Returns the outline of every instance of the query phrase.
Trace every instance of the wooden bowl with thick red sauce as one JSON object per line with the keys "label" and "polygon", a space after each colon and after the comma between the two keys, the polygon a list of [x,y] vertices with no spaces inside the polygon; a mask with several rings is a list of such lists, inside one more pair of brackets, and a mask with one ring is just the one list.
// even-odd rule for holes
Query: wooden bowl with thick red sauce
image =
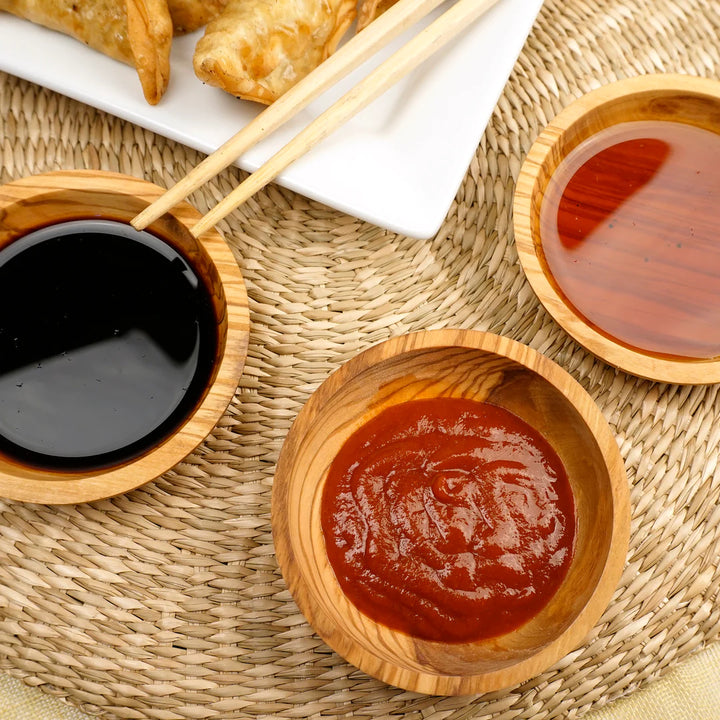
{"label": "wooden bowl with thick red sauce", "polygon": [[624,466],[614,436],[592,398],[564,370],[529,347],[499,336],[474,331],[436,330],[394,338],[361,353],[330,376],[311,397],[294,422],[280,455],[273,490],[272,524],[278,561],[295,601],[317,633],[344,658],[372,676],[399,687],[428,694],[473,694],[512,686],[543,672],[581,643],[606,609],[624,567],[629,535],[629,492]]}

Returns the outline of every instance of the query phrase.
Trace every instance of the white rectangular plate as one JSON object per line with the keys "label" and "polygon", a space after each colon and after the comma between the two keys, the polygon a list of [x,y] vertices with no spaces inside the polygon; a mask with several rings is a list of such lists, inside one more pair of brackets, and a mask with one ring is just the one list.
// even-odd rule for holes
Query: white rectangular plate
{"label": "white rectangular plate", "polygon": [[[459,37],[291,166],[277,180],[280,184],[346,213],[401,234],[419,238],[431,238],[442,224],[525,40],[542,5],[542,0],[502,0]],[[200,33],[174,39],[171,63],[171,80],[167,93],[156,107],[145,103],[135,70],[87,48],[81,43],[5,13],[0,13],[0,69],[47,87],[205,153],[211,153],[262,109],[259,105],[237,99],[196,79],[192,67],[192,53]],[[443,6],[430,18],[407,33],[238,160],[238,166],[252,172],[331,103],[447,7]]]}

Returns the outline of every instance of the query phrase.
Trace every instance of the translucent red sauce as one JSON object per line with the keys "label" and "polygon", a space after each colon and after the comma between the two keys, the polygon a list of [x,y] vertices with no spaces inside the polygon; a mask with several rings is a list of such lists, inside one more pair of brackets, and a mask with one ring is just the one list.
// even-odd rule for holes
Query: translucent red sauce
{"label": "translucent red sauce", "polygon": [[332,463],[322,496],[321,519],[329,560],[343,591],[356,607],[377,622],[425,640],[460,643],[484,639],[509,632],[535,616],[550,600],[565,576],[573,554],[575,530],[574,500],[564,467],[549,443],[527,423],[501,407],[469,400],[438,398],[408,402],[386,409],[350,437]]}
{"label": "translucent red sauce", "polygon": [[618,124],[597,133],[572,151],[557,168],[542,200],[540,226],[545,261],[558,289],[582,316],[601,332],[630,347],[658,355],[706,359],[720,356],[720,134],[686,124],[664,121],[639,121]]}

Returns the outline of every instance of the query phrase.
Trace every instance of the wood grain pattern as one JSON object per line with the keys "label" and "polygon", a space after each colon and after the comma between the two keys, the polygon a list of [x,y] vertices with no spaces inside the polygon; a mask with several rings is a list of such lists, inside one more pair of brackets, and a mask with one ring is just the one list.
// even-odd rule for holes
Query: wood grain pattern
{"label": "wood grain pattern", "polygon": [[[249,333],[249,315],[246,289],[238,266],[227,244],[217,232],[211,230],[195,240],[189,229],[201,215],[189,205],[182,203],[147,228],[186,256],[211,289],[219,334],[219,340],[214,372],[206,393],[183,426],[160,445],[131,462],[102,471],[72,474],[24,467],[16,461],[0,456],[0,495],[16,500],[50,504],[79,503],[112,496],[139,486],[172,468],[202,442],[225,411],[234,393],[245,362]],[[143,180],[115,173],[95,171],[62,171],[25,178],[0,187],[0,248],[39,227],[70,220],[97,218],[128,222],[142,209],[162,194],[162,189]]]}
{"label": "wood grain pattern", "polygon": [[[565,157],[584,141],[600,131],[619,123],[641,120],[674,121],[717,132],[720,116],[720,82],[682,75],[648,75],[625,80],[602,87],[578,99],[558,115],[539,136],[528,153],[517,181],[513,205],[515,240],[521,264],[534,291],[549,313],[568,333],[592,353],[614,366],[632,374],[658,381],[693,384],[720,382],[720,359],[663,355],[645,351],[625,344],[587,321],[567,299],[549,269],[543,250],[543,239],[540,232],[540,211],[551,177]],[[631,295],[635,291],[637,303],[643,303],[639,283],[634,287],[624,287],[625,292]],[[667,266],[667,277],[672,277],[673,267]]]}
{"label": "wood grain pattern", "polygon": [[[429,694],[463,695],[503,688],[534,676],[579,645],[602,614],[617,584],[625,562],[629,532],[629,503],[627,478],[614,436],[592,399],[564,370],[528,347],[502,337],[473,331],[441,330],[405,335],[375,346],[341,367],[315,392],[296,419],[282,449],[273,486],[272,521],[276,552],[283,574],[298,605],[320,636],[335,650],[365,672],[398,687]],[[576,556],[558,593],[538,616],[512,633],[486,641],[464,644],[446,644],[421,641],[377,624],[359,612],[344,596],[328,563],[320,521],[320,502],[327,470],[337,451],[353,431],[390,405],[411,399],[450,396],[491,402],[510,410],[537,429],[553,446],[566,467],[575,498],[578,519]]]}

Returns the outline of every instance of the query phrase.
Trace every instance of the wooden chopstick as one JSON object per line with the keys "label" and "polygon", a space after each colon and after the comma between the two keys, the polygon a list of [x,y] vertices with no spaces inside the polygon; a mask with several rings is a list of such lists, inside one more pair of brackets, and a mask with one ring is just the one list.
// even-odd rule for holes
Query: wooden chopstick
{"label": "wooden chopstick", "polygon": [[196,223],[190,232],[196,237],[212,227],[272,180],[289,165],[304,154],[325,137],[451,40],[494,5],[499,0],[458,0],[453,6],[384,62],[319,116],[274,155],[255,172],[248,177]]}
{"label": "wooden chopstick", "polygon": [[188,174],[135,217],[130,223],[138,230],[142,230],[222,170],[230,165],[247,150],[289,120],[338,81],[360,65],[384,46],[440,5],[445,0],[400,0],[336,51],[336,52],[260,113],[242,129],[194,168]]}

